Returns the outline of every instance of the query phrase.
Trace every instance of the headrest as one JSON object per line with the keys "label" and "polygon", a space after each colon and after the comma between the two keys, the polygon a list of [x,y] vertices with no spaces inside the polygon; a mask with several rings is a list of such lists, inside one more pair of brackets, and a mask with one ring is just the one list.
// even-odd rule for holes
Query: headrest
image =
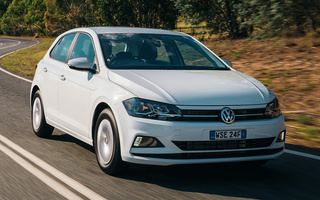
{"label": "headrest", "polygon": [[144,41],[140,49],[139,54],[139,58],[142,59],[154,60],[156,59],[158,55],[156,46],[151,40],[144,40]]}
{"label": "headrest", "polygon": [[129,59],[133,58],[133,56],[131,52],[121,52],[117,53],[115,57],[118,58]]}

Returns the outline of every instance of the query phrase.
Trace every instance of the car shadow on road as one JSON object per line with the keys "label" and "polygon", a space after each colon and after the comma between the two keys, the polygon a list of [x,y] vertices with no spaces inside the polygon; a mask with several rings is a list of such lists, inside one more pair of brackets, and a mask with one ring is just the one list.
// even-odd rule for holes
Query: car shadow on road
{"label": "car shadow on road", "polygon": [[66,142],[74,143],[89,151],[93,153],[95,153],[93,146],[90,145],[75,138],[70,135],[64,133],[62,134],[57,134],[51,135],[48,139],[57,141]]}
{"label": "car shadow on road", "polygon": [[315,195],[319,195],[319,191],[315,189],[317,186],[317,178],[320,175],[311,175],[317,170],[310,170],[310,174],[303,174],[304,172],[299,173],[299,167],[303,166],[303,163],[298,164],[302,166],[290,165],[294,160],[285,161],[281,160],[287,155],[283,155],[278,160],[270,161],[266,164],[262,166],[257,166],[249,164],[230,163],[222,164],[183,165],[164,167],[136,165],[132,165],[129,172],[119,177],[120,178],[153,184],[179,191],[219,195],[230,197],[236,197],[260,199],[308,199],[308,197],[312,199]]}

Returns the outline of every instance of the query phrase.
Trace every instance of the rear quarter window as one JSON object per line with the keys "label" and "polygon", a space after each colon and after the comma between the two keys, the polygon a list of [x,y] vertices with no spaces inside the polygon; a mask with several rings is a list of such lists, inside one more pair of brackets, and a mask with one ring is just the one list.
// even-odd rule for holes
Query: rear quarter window
{"label": "rear quarter window", "polygon": [[61,38],[55,45],[51,51],[50,53],[50,57],[53,57],[56,50],[58,46],[61,41]]}
{"label": "rear quarter window", "polygon": [[75,34],[70,34],[63,37],[63,38],[59,40],[51,52],[51,57],[53,57],[55,59],[59,60],[63,62],[66,62],[66,59],[71,45],[74,38],[76,34],[74,33]]}

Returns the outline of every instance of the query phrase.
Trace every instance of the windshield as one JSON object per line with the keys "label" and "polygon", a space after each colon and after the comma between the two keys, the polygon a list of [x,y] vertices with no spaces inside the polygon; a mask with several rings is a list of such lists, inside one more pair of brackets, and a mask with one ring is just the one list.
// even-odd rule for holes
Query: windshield
{"label": "windshield", "polygon": [[153,34],[101,34],[99,37],[105,60],[108,68],[115,69],[171,69],[186,70],[190,69],[203,70],[213,69],[230,70],[220,60],[201,45],[190,37],[186,36],[163,35]]}

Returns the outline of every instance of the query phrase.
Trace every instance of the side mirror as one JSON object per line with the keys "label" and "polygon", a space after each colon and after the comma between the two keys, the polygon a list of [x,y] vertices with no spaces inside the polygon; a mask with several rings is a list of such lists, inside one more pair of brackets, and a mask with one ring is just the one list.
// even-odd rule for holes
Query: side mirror
{"label": "side mirror", "polygon": [[224,62],[230,67],[232,67],[232,63],[228,60],[223,59]]}
{"label": "side mirror", "polygon": [[68,64],[68,65],[71,69],[80,70],[88,71],[92,72],[96,72],[96,70],[91,68],[91,64],[87,59],[86,57],[79,57],[81,58],[76,58],[69,60],[67,64]]}

